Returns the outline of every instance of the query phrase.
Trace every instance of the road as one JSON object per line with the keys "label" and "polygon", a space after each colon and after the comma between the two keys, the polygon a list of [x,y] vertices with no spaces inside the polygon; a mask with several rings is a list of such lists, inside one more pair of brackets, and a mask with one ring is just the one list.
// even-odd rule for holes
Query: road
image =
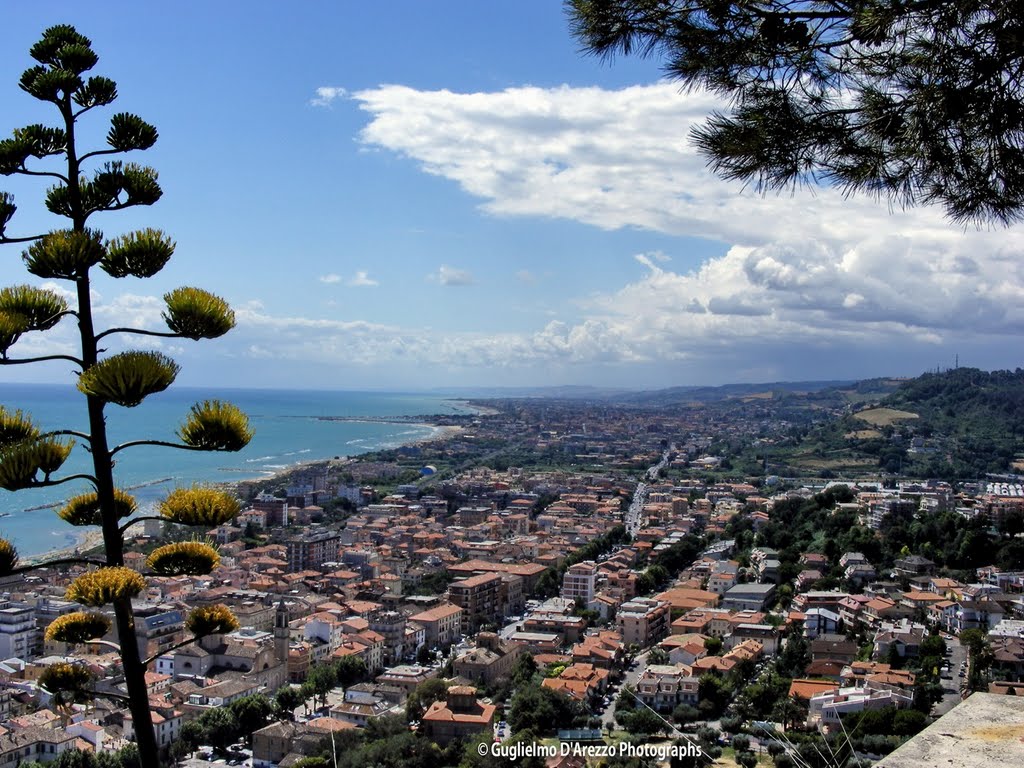
{"label": "road", "polygon": [[615,694],[611,696],[611,702],[601,715],[601,727],[606,729],[615,727],[614,713],[615,705],[619,692],[627,685],[631,687],[635,690],[638,679],[643,673],[647,665],[647,650],[636,657],[635,668],[627,669],[622,681],[616,686]]}
{"label": "road", "polygon": [[933,707],[932,715],[937,717],[946,713],[962,700],[962,695],[961,691],[967,680],[966,671],[964,677],[959,676],[961,665],[967,658],[967,649],[960,644],[957,638],[945,638],[950,654],[947,658],[950,669],[950,678],[943,678],[942,682],[944,691],[942,700]]}
{"label": "road", "polygon": [[[642,526],[642,513],[647,497],[649,487],[645,481],[641,480],[637,486],[631,503],[625,515],[624,524],[630,536],[635,536]],[[671,456],[675,451],[675,445],[670,445],[663,453],[659,461],[648,469],[644,476],[648,480],[653,481],[657,479],[660,471],[668,464]]]}

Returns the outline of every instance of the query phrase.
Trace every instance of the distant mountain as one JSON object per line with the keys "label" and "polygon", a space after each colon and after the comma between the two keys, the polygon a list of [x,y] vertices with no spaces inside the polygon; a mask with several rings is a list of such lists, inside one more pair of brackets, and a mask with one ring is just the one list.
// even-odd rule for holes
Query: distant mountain
{"label": "distant mountain", "polygon": [[611,388],[582,385],[553,386],[487,387],[459,387],[439,389],[434,391],[461,397],[489,399],[520,398],[536,398],[586,400],[605,400],[632,392],[623,388]]}
{"label": "distant mountain", "polygon": [[857,382],[832,380],[828,381],[782,382],[732,384],[717,386],[681,386],[651,391],[623,393],[612,398],[614,402],[662,407],[675,404],[720,402],[733,399],[815,393],[855,386]]}

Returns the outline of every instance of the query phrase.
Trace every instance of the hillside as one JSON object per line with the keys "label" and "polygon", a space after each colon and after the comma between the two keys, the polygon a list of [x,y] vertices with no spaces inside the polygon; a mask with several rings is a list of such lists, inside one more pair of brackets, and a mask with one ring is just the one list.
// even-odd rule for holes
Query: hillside
{"label": "hillside", "polygon": [[887,473],[955,480],[974,479],[989,473],[1022,472],[1024,453],[1024,371],[986,371],[962,368],[901,381],[875,380],[869,385],[844,389],[849,403],[845,413],[837,413],[803,435],[799,441],[769,452],[768,460],[781,473],[813,472],[827,476]]}

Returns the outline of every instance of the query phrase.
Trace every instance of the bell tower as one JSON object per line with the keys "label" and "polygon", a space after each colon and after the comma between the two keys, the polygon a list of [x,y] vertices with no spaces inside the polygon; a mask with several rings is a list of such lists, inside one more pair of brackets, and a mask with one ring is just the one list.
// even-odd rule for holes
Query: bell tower
{"label": "bell tower", "polygon": [[274,641],[275,651],[275,655],[281,663],[287,663],[288,653],[290,638],[288,614],[288,610],[282,597],[277,606],[275,614]]}

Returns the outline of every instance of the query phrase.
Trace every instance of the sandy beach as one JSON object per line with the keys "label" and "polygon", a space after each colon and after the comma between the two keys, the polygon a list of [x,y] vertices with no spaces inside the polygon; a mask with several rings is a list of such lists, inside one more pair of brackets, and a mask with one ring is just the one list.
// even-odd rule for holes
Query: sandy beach
{"label": "sandy beach", "polygon": [[102,532],[98,529],[90,528],[81,532],[75,544],[20,559],[23,564],[42,564],[52,559],[72,557],[97,548],[103,545]]}

